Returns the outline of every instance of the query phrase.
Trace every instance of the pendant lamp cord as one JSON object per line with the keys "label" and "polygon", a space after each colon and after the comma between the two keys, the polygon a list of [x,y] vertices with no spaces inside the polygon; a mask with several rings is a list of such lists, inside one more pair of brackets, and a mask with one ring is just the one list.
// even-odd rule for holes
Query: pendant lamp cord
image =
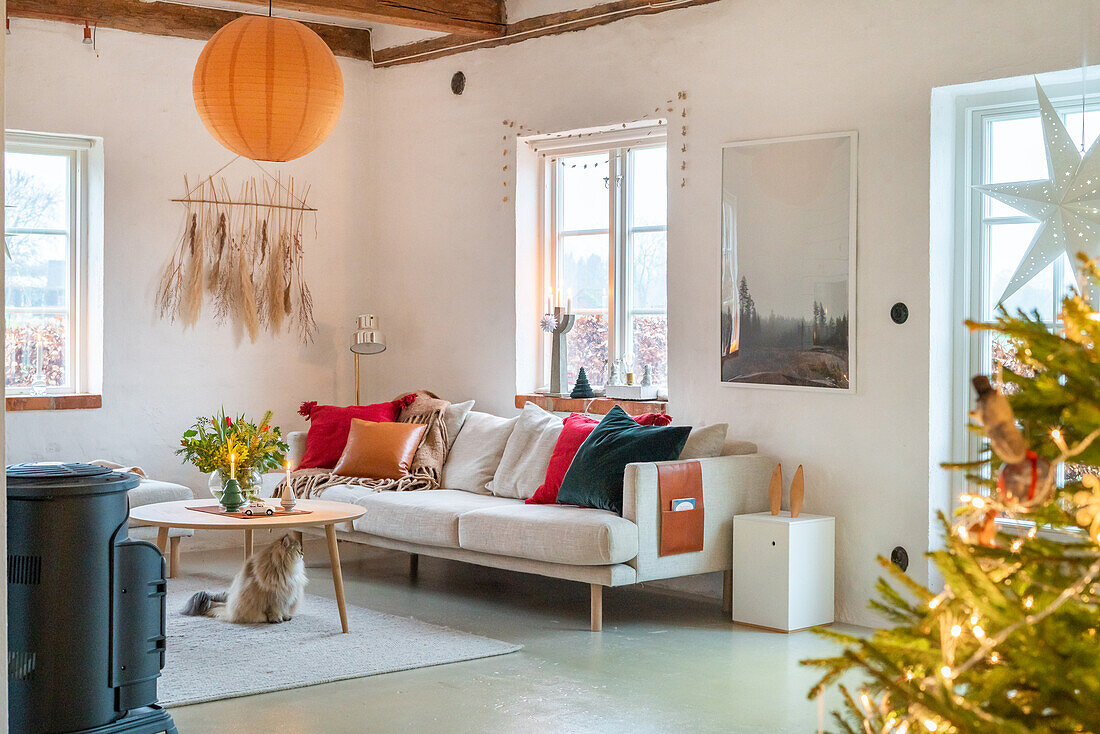
{"label": "pendant lamp cord", "polygon": [[1087,81],[1087,61],[1088,37],[1087,32],[1090,10],[1088,0],[1084,0],[1083,7],[1084,22],[1082,25],[1082,123],[1081,147],[1082,153],[1086,153],[1086,103]]}
{"label": "pendant lamp cord", "polygon": [[273,0],[269,0],[269,18],[272,17],[272,8]]}

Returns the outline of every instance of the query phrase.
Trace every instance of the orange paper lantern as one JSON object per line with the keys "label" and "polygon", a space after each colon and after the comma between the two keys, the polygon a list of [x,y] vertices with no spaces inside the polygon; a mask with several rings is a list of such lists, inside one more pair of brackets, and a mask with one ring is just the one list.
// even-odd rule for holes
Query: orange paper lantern
{"label": "orange paper lantern", "polygon": [[193,75],[193,95],[198,113],[208,131],[229,150],[253,160],[280,162],[296,159],[310,152],[324,141],[334,128],[341,110],[344,92],[341,72],[330,49],[318,35],[301,23],[289,19],[245,15],[217,30],[201,52]]}

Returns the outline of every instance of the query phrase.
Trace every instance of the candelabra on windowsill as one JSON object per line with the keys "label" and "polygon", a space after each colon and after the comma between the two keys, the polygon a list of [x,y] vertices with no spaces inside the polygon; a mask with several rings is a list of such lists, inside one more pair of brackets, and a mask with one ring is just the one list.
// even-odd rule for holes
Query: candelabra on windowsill
{"label": "candelabra on windowsill", "polygon": [[568,385],[562,382],[568,374],[568,345],[566,336],[572,329],[575,324],[576,316],[569,312],[570,308],[563,309],[559,306],[555,306],[552,313],[547,313],[540,318],[540,326],[543,331],[551,335],[552,341],[550,393],[559,396],[568,393]]}

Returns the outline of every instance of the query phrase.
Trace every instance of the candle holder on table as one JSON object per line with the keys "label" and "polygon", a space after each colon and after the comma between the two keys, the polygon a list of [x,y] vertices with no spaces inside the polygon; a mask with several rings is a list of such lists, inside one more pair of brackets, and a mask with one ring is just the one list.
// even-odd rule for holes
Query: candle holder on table
{"label": "candle holder on table", "polygon": [[554,307],[553,314],[555,325],[552,330],[546,330],[551,334],[552,342],[550,390],[552,394],[559,395],[568,393],[568,385],[562,381],[568,377],[568,345],[566,336],[574,327],[576,319],[575,315],[560,307]]}

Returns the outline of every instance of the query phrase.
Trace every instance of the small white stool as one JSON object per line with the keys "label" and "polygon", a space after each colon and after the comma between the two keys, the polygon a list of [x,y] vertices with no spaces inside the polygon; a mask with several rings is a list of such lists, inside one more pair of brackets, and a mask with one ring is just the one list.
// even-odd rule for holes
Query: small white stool
{"label": "small white stool", "polygon": [[[128,492],[129,508],[165,502],[194,499],[193,492],[188,487],[178,484],[154,480],[142,479],[139,485]],[[194,536],[194,529],[172,528],[169,532],[169,575],[172,579],[178,576],[180,561],[180,538]],[[159,528],[129,520],[129,538],[156,543]]]}
{"label": "small white stool", "polygon": [[786,632],[832,623],[834,619],[835,518],[803,514],[793,519],[787,511],[774,516],[767,512],[734,516],[733,525],[733,622]]}

